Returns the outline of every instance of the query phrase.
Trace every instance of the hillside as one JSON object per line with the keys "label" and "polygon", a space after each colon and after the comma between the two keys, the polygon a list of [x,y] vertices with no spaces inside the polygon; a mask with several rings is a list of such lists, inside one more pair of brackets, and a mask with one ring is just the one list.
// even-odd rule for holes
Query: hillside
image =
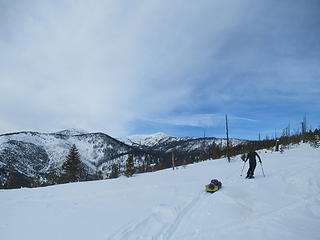
{"label": "hillside", "polygon": [[9,172],[14,171],[31,180],[39,176],[43,177],[45,173],[59,169],[65,160],[68,153],[72,145],[75,144],[79,151],[81,159],[87,174],[93,174],[98,170],[104,170],[106,173],[113,161],[125,161],[128,152],[132,152],[133,148],[103,133],[87,133],[76,131],[73,129],[62,131],[55,133],[21,132],[0,135],[0,160],[2,172],[0,175],[0,183],[5,182]]}
{"label": "hillside", "polygon": [[[266,176],[262,177],[261,168],[257,164],[256,179],[247,180],[240,176],[243,164],[239,156],[235,158],[229,163],[224,159],[203,162],[182,167],[175,171],[168,169],[156,172],[136,175],[132,178],[121,177],[117,179],[59,185],[41,188],[28,189],[0,190],[0,226],[2,238],[7,240],[28,239],[105,239],[181,239],[268,240],[281,240],[285,239],[296,240],[306,239],[311,240],[319,239],[320,213],[320,179],[319,175],[320,163],[320,149],[313,148],[305,143],[283,152],[260,151]],[[213,194],[204,193],[203,187],[213,178],[217,178],[223,182],[223,189]]]}
{"label": "hillside", "polygon": [[[83,171],[81,180],[92,180],[97,172],[101,172],[102,178],[108,178],[113,164],[117,164],[122,172],[129,154],[134,154],[134,159],[136,168],[150,168],[150,165],[157,165],[158,170],[159,169],[171,166],[171,155],[167,152],[174,149],[177,163],[182,163],[182,159],[188,159],[188,162],[193,162],[199,160],[199,155],[204,159],[208,159],[212,154],[214,146],[224,147],[226,143],[226,139],[210,138],[184,138],[170,137],[163,134],[143,135],[138,135],[125,139],[118,140],[104,133],[89,133],[80,129],[67,129],[53,133],[23,132],[11,133],[0,135],[0,186],[4,186],[10,179],[14,178],[14,187],[29,186],[35,181],[39,179],[41,183],[55,182],[55,180],[60,173],[61,167],[73,144],[78,148],[83,167]],[[244,140],[231,139],[231,144],[236,145],[245,142]]]}

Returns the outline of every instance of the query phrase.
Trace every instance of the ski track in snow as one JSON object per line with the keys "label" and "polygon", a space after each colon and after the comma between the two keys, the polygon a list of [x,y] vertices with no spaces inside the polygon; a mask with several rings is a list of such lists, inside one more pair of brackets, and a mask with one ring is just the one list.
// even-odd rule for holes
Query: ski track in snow
{"label": "ski track in snow", "polygon": [[[142,220],[141,220],[136,223],[126,224],[115,233],[109,236],[108,240],[112,240],[139,239],[156,239],[161,240],[170,239],[181,222],[192,210],[197,204],[210,196],[210,195],[202,191],[194,198],[180,210],[175,209],[170,206],[161,205],[154,209],[153,212]],[[157,226],[154,230],[154,226]]]}
{"label": "ski track in snow", "polygon": [[[258,163],[255,173],[256,179],[244,179],[248,166],[244,169],[242,178],[240,175],[243,164],[239,157],[228,163],[226,159],[202,162],[174,171],[169,169],[157,172],[139,175],[135,177],[93,182],[68,184],[43,188],[32,189],[4,190],[0,191],[0,211],[4,217],[0,218],[1,238],[8,240],[29,239],[42,239],[44,235],[48,240],[65,239],[146,240],[192,240],[196,239],[251,240],[259,239],[268,240],[299,239],[318,240],[320,233],[320,195],[319,160],[320,150],[303,145],[281,153],[261,152],[266,177],[262,176],[261,168]],[[212,194],[206,193],[203,188],[213,177],[222,181],[222,189]],[[56,235],[47,235],[56,228]],[[19,231],[15,230],[19,225]]]}
{"label": "ski track in snow", "polygon": [[[145,217],[141,220],[135,223],[130,223],[123,226],[117,231],[109,236],[107,239],[110,240],[116,240],[137,239],[137,240],[148,239],[163,240],[176,239],[172,237],[178,228],[181,223],[187,224],[189,223],[184,223],[190,213],[196,209],[203,207],[207,202],[206,200],[210,199],[213,195],[221,193],[222,191],[211,194],[212,193],[207,193],[202,190],[199,194],[190,201],[180,210],[175,209],[171,206],[161,205],[156,208],[151,214]],[[223,195],[233,202],[247,207],[246,205],[226,195]],[[239,171],[235,171],[226,178],[226,181],[235,175]],[[154,226],[157,226],[154,230]]]}

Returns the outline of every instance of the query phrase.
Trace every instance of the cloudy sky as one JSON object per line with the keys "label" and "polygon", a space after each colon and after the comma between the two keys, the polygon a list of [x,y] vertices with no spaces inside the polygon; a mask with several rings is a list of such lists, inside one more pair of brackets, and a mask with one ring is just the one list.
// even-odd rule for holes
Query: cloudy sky
{"label": "cloudy sky", "polygon": [[202,136],[205,130],[207,136],[224,136],[224,116],[228,114],[231,137],[256,139],[260,131],[262,136],[278,133],[290,123],[291,129],[298,128],[305,113],[312,128],[320,126],[320,0],[314,0],[259,0],[208,0],[194,1],[172,0],[141,0],[49,1],[0,0],[0,133],[25,130],[51,132],[69,128],[81,128],[90,131],[101,131],[118,138],[133,134],[145,134],[160,132],[176,136]]}

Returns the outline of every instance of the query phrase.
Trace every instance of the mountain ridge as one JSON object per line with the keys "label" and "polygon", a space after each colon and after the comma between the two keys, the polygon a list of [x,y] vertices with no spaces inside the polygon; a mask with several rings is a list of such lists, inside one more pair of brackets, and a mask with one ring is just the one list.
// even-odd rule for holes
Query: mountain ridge
{"label": "mountain ridge", "polygon": [[[31,179],[30,182],[37,178],[47,181],[46,175],[52,172],[58,176],[61,172],[61,167],[66,158],[72,145],[76,145],[79,152],[81,161],[85,172],[84,180],[90,180],[97,172],[101,172],[103,178],[107,178],[111,172],[113,164],[118,164],[121,173],[125,168],[125,163],[131,153],[134,155],[135,166],[139,168],[143,166],[146,169],[156,165],[159,169],[171,166],[171,151],[175,151],[177,164],[182,164],[182,161],[194,162],[200,160],[199,155],[203,159],[208,158],[212,155],[213,147],[218,145],[222,148],[225,147],[226,140],[217,138],[185,138],[171,137],[162,133],[158,133],[150,135],[142,135],[146,141],[142,143],[142,136],[139,143],[122,141],[102,132],[86,133],[68,129],[53,133],[44,133],[28,131],[0,134],[0,185],[4,185],[8,180],[11,171]],[[229,139],[234,144],[240,144],[247,140],[241,140]]]}

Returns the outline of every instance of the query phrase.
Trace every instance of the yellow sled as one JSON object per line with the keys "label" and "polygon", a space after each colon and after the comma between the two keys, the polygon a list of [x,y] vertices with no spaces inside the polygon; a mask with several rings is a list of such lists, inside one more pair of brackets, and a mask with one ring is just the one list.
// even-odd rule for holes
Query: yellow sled
{"label": "yellow sled", "polygon": [[211,193],[218,191],[222,186],[222,183],[216,179],[213,179],[210,184],[206,185],[205,187],[205,191]]}
{"label": "yellow sled", "polygon": [[212,193],[218,191],[219,189],[219,187],[217,186],[213,186],[215,185],[211,186],[211,184],[207,185],[205,187],[206,192]]}

